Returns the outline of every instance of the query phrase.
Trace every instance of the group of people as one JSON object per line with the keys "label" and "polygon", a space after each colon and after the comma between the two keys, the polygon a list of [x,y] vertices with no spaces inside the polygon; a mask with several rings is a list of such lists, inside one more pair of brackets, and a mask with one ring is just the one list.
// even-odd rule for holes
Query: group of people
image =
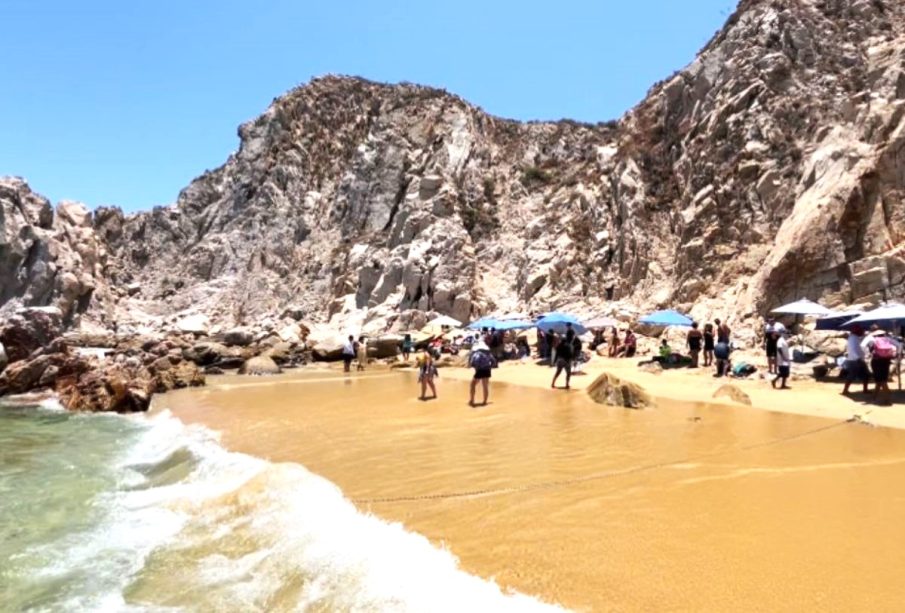
{"label": "group of people", "polygon": [[877,401],[883,394],[883,400],[888,401],[891,394],[888,383],[893,361],[901,357],[903,349],[900,342],[875,325],[867,331],[860,327],[853,327],[849,332],[843,370],[845,381],[842,394],[847,396],[852,383],[861,382],[863,386],[863,392],[868,393],[871,376],[875,383],[874,396]]}
{"label": "group of people", "polygon": [[637,351],[637,338],[634,333],[630,328],[626,328],[624,332],[624,337],[620,340],[618,327],[613,326],[608,336],[603,328],[594,331],[594,339],[590,346],[592,351],[603,345],[607,345],[607,353],[608,357],[624,357],[629,358],[634,357]]}

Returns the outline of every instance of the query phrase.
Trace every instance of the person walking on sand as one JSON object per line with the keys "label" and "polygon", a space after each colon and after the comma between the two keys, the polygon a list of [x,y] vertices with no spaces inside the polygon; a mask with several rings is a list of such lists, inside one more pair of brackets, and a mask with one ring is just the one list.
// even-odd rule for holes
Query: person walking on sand
{"label": "person walking on sand", "polygon": [[778,337],[775,333],[782,334],[785,330],[784,326],[776,322],[774,318],[770,317],[767,321],[764,330],[765,334],[764,347],[768,363],[768,374],[776,374],[777,370],[777,341]]}
{"label": "person walking on sand", "polygon": [[781,380],[781,385],[779,389],[790,389],[786,382],[790,376],[791,360],[791,353],[790,348],[785,336],[785,332],[779,332],[775,331],[771,333],[776,337],[777,345],[777,372],[775,378],[771,381],[771,385],[775,390],[777,382]]}
{"label": "person walking on sand", "polygon": [[865,349],[862,345],[864,338],[864,334],[863,329],[859,326],[855,326],[850,330],[847,341],[846,358],[844,365],[846,377],[842,395],[848,395],[850,386],[854,382],[860,380],[863,385],[863,392],[866,394],[869,390],[869,381],[870,377],[865,359],[866,355]]}
{"label": "person walking on sand", "polygon": [[703,335],[699,329],[699,326],[697,322],[692,322],[692,329],[687,333],[686,343],[689,350],[692,362],[690,366],[692,368],[699,368],[699,358],[703,341]]}
{"label": "person walking on sand", "polygon": [[367,345],[365,336],[360,336],[355,347],[357,359],[357,371],[364,371],[366,367],[368,359],[367,354]]}
{"label": "person walking on sand", "polygon": [[469,405],[475,407],[475,394],[478,382],[480,381],[482,386],[483,396],[482,406],[487,405],[489,393],[489,381],[491,377],[492,368],[496,365],[488,345],[482,341],[478,341],[472,348],[468,361],[469,366],[474,369],[474,375],[470,387],[470,396]]}
{"label": "person walking on sand", "polygon": [[557,380],[563,370],[565,370],[566,376],[566,380],[564,389],[570,389],[570,381],[572,369],[572,363],[574,355],[574,331],[570,329],[566,332],[565,338],[559,344],[557,348],[556,359],[556,370],[550,387],[555,389]]}
{"label": "person walking on sand", "polygon": [[342,357],[344,365],[344,372],[348,373],[351,369],[351,363],[355,356],[354,337],[349,334],[347,341],[343,344],[342,351]]}
{"label": "person walking on sand", "polygon": [[704,366],[707,367],[713,365],[715,344],[715,338],[712,324],[707,323],[704,328],[703,337],[703,348]]}
{"label": "person walking on sand", "polygon": [[419,371],[418,380],[421,386],[421,395],[419,399],[423,401],[428,399],[426,392],[429,386],[432,393],[431,399],[437,399],[437,392],[434,381],[435,377],[439,376],[433,357],[429,350],[425,348],[417,360]]}
{"label": "person walking on sand", "polygon": [[902,350],[898,343],[875,325],[873,325],[870,333],[862,343],[862,347],[871,357],[870,363],[875,382],[874,401],[880,403],[882,391],[882,402],[888,405],[891,399],[891,393],[888,385],[892,361],[900,355]]}

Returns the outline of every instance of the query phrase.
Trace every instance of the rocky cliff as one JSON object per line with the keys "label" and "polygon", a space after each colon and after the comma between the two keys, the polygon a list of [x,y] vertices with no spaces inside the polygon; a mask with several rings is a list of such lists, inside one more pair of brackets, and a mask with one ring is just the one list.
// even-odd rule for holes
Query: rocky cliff
{"label": "rocky cliff", "polygon": [[746,0],[690,66],[653,88],[645,100],[617,122],[589,126],[569,121],[522,123],[496,118],[446,92],[408,84],[385,85],[347,77],[322,77],[275,100],[262,116],[240,127],[241,147],[224,165],[192,181],[173,206],[128,216],[111,207],[90,212],[70,202],[55,209],[18,179],[0,181],[0,314],[25,305],[57,305],[71,323],[157,328],[196,313],[224,326],[291,317],[369,333],[418,326],[431,311],[465,320],[492,311],[568,309],[586,313],[618,313],[669,305],[703,317],[721,315],[748,322],[764,308],[804,296],[836,305],[905,297],[905,256],[900,248],[905,222],[905,4],[891,0]]}

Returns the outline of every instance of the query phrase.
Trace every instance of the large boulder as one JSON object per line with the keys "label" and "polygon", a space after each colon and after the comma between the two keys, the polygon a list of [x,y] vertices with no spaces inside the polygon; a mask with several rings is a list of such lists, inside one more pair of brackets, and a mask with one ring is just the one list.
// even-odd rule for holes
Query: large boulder
{"label": "large boulder", "polygon": [[219,361],[223,357],[233,353],[224,345],[210,341],[196,343],[191,347],[183,350],[182,354],[185,359],[191,361],[200,366],[204,366],[211,365]]}
{"label": "large boulder", "polygon": [[280,374],[282,370],[271,357],[263,356],[257,356],[246,361],[239,370],[239,374],[252,375],[273,375]]}
{"label": "large boulder", "polygon": [[178,319],[174,327],[177,332],[185,334],[192,334],[196,336],[202,336],[208,333],[210,322],[209,318],[205,315],[201,314],[195,314]]}
{"label": "large boulder", "polygon": [[648,408],[654,406],[652,398],[638,385],[624,381],[608,373],[603,373],[589,386],[587,393],[596,403],[613,406],[636,409]]}
{"label": "large boulder", "polygon": [[68,410],[94,412],[104,411],[123,412],[140,412],[148,409],[154,388],[154,383],[150,374],[146,369],[114,363],[92,369],[80,376],[60,377],[57,381],[56,389],[61,402]]}
{"label": "large boulder", "polygon": [[20,310],[6,321],[0,330],[0,342],[4,346],[8,361],[12,363],[26,358],[36,350],[48,345],[61,334],[62,314],[59,309],[52,307],[34,307]]}
{"label": "large boulder", "polygon": [[228,346],[234,346],[245,347],[251,344],[254,340],[254,333],[247,328],[241,327],[231,329],[223,334],[223,343]]}

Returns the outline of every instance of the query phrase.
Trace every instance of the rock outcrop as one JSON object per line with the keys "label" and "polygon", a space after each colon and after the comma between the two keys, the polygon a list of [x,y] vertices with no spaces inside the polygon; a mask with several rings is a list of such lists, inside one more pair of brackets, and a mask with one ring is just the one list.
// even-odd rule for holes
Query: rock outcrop
{"label": "rock outcrop", "polygon": [[[702,317],[727,316],[739,333],[768,307],[805,296],[833,306],[905,298],[905,155],[905,4],[890,0],[743,0],[729,21],[688,67],[653,87],[644,101],[618,121],[594,125],[566,121],[520,123],[493,117],[445,91],[407,84],[385,85],[354,78],[323,76],[280,97],[258,118],[239,127],[240,148],[224,165],[201,176],[183,190],[174,205],[128,216],[114,207],[88,211],[76,203],[61,202],[55,210],[20,179],[0,179],[0,316],[9,316],[24,305],[59,308],[63,326],[141,334],[163,331],[221,338],[226,345],[242,347],[256,339],[240,331],[249,327],[290,343],[301,320],[345,333],[379,334],[420,328],[434,312],[467,320],[488,312],[566,309],[582,313],[632,313],[667,305]],[[324,358],[336,354],[336,339],[321,337],[317,351]]]}
{"label": "rock outcrop", "polygon": [[608,373],[603,373],[588,387],[587,392],[591,399],[600,404],[633,409],[641,409],[654,407],[655,403],[648,393],[642,388],[636,384],[628,382]]}

